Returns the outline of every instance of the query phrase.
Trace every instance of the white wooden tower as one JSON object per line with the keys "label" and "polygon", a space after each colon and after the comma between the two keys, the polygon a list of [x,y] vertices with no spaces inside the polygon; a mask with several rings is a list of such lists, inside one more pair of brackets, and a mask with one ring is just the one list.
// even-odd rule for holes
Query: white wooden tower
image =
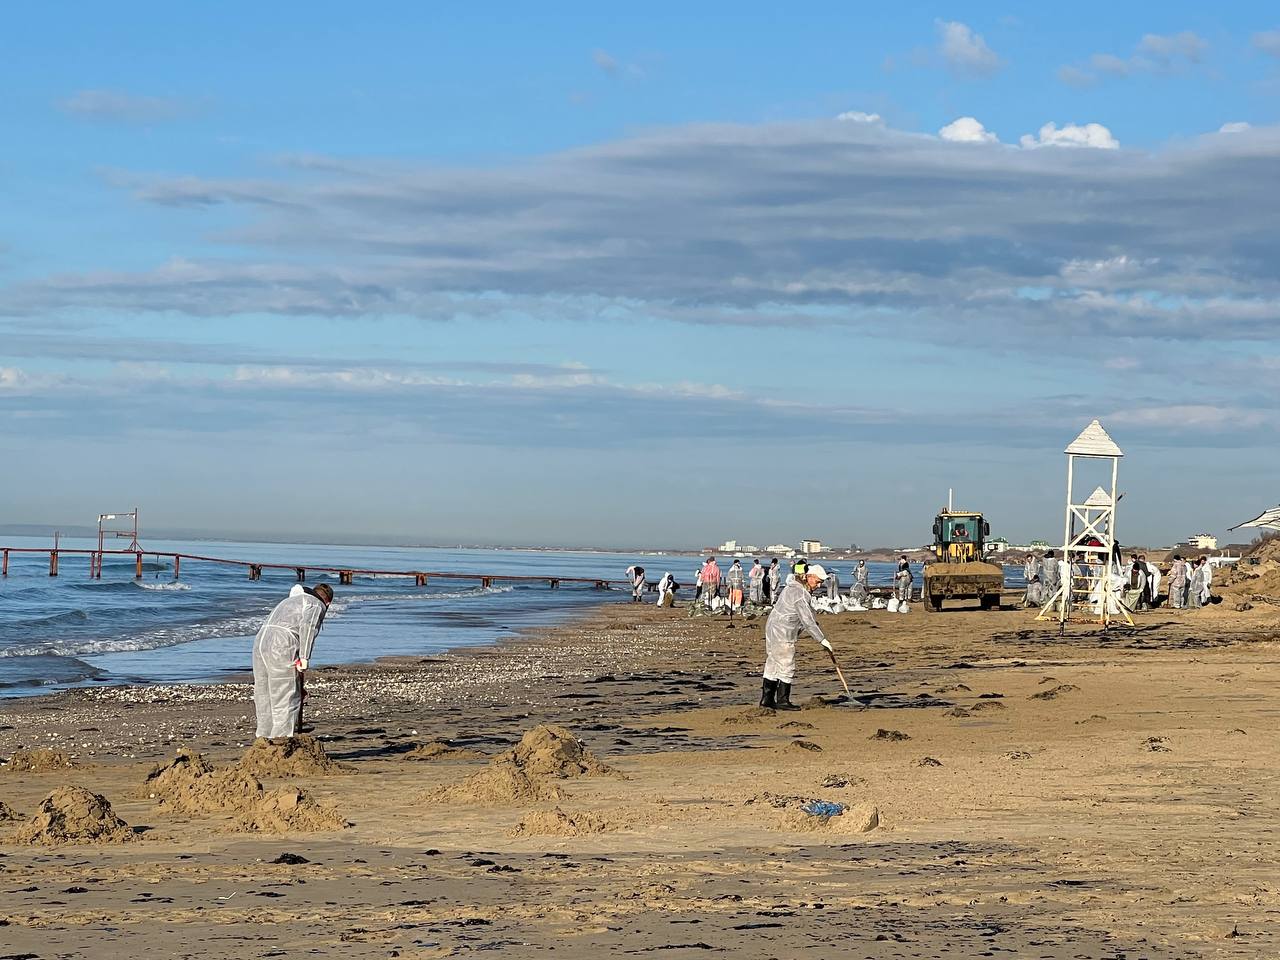
{"label": "white wooden tower", "polygon": [[[1099,622],[1105,627],[1119,617],[1132,626],[1132,620],[1122,601],[1122,589],[1112,579],[1116,572],[1112,562],[1116,541],[1115,528],[1116,520],[1118,465],[1124,453],[1095,418],[1064,451],[1068,458],[1066,502],[1062,559],[1065,563],[1058,590],[1045,602],[1037,620],[1057,619],[1062,626],[1071,619],[1086,619]],[[1110,461],[1110,491],[1099,485],[1084,500],[1078,500],[1075,492],[1077,459]]]}

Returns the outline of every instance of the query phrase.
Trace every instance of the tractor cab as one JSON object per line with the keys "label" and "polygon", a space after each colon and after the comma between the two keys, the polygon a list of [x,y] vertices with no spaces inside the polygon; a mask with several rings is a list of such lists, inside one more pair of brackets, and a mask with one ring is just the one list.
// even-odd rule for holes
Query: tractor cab
{"label": "tractor cab", "polygon": [[933,527],[934,541],[933,548],[936,559],[942,562],[957,563],[983,561],[985,540],[990,532],[989,525],[981,513],[948,511],[941,511],[935,519]]}

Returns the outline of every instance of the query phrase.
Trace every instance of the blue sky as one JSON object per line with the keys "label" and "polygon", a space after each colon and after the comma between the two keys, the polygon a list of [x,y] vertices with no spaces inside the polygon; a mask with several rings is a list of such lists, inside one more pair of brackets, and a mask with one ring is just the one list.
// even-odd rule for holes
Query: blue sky
{"label": "blue sky", "polygon": [[697,546],[722,539],[920,542],[949,485],[1010,538],[1051,537],[1062,521],[1063,445],[1096,415],[1126,450],[1121,539],[1163,543],[1202,529],[1218,532],[1276,501],[1280,292],[1275,221],[1280,211],[1280,18],[1260,4],[1011,6],[811,4],[799,14],[757,4],[647,4],[629,11],[573,3],[527,12],[456,4],[282,5],[31,7],[10,12],[0,61],[0,425],[6,451],[0,522],[75,522],[136,501],[156,526],[280,534],[400,536],[429,540]]}

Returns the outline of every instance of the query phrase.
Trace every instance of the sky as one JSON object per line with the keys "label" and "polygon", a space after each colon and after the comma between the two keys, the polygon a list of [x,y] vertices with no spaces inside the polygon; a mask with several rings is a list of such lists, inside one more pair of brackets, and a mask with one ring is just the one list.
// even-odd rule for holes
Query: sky
{"label": "sky", "polygon": [[0,45],[0,523],[87,523],[100,512],[141,506],[145,526],[215,533],[482,543],[696,548],[721,541],[921,544],[949,490],[1011,540],[1055,539],[1062,526],[1067,443],[1096,416],[1121,446],[1119,539],[1153,545],[1227,528],[1280,501],[1280,391],[1280,15],[1264,4],[809,4],[797,11],[760,3],[479,5],[228,4],[26,5],[9,10]]}

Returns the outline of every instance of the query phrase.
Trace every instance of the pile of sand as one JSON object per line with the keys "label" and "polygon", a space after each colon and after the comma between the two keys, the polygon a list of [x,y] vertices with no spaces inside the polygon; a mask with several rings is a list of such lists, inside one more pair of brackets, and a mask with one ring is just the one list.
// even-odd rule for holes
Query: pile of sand
{"label": "pile of sand", "polygon": [[403,755],[405,759],[418,761],[461,760],[483,759],[488,756],[480,751],[467,748],[456,747],[446,741],[437,739],[417,745]]}
{"label": "pile of sand", "polygon": [[157,766],[148,774],[142,789],[144,796],[155,800],[161,806],[180,813],[199,814],[227,811],[240,813],[252,810],[262,799],[263,787],[258,778],[238,767],[215,769],[203,755],[183,751],[169,764]]}
{"label": "pile of sand", "polygon": [[116,815],[106,798],[81,787],[62,787],[55,790],[40,803],[37,813],[16,832],[15,839],[21,843],[49,845],[66,842],[96,842],[113,843],[126,842],[135,839],[134,830]]}
{"label": "pile of sand", "polygon": [[610,823],[602,817],[583,811],[567,813],[558,806],[548,811],[533,811],[524,816],[511,833],[512,837],[533,836],[572,837],[603,832],[610,828]]}
{"label": "pile of sand", "polygon": [[500,804],[563,799],[564,795],[556,785],[543,777],[531,777],[509,758],[497,758],[484,769],[456,784],[442,787],[427,794],[423,799],[430,802],[469,804]]}
{"label": "pile of sand", "polygon": [[37,748],[29,750],[17,749],[1,769],[10,772],[37,773],[74,768],[76,764],[70,755],[63,751],[47,748]]}
{"label": "pile of sand", "polygon": [[1257,543],[1238,563],[1214,571],[1215,583],[1211,589],[1215,593],[1221,592],[1224,597],[1232,599],[1256,598],[1280,600],[1280,537],[1271,537]]}
{"label": "pile of sand", "polygon": [[510,755],[515,764],[529,776],[547,776],[559,779],[575,779],[580,777],[617,776],[619,772],[599,760],[582,745],[567,728],[556,725],[539,725],[526,733]]}
{"label": "pile of sand", "polygon": [[342,766],[328,757],[320,743],[312,736],[302,735],[276,743],[263,739],[256,740],[246,751],[237,765],[240,770],[259,777],[322,776],[340,775],[347,772]]}
{"label": "pile of sand", "polygon": [[16,812],[10,807],[2,801],[0,801],[0,821],[7,821],[23,819],[22,815]]}
{"label": "pile of sand", "polygon": [[261,832],[280,833],[292,831],[325,831],[342,829],[350,825],[335,809],[321,804],[297,787],[287,786],[264,793],[253,807],[236,821],[236,829],[249,832]]}
{"label": "pile of sand", "polygon": [[840,834],[857,834],[866,833],[877,828],[880,824],[879,810],[874,804],[865,803],[845,808],[843,814],[827,817],[810,815],[798,810],[787,810],[782,816],[780,826],[786,829],[804,832],[819,831]]}
{"label": "pile of sand", "polygon": [[553,780],[622,775],[587,751],[568,729],[556,725],[540,725],[525,733],[517,747],[493,758],[488,766],[460,783],[440,788],[422,798],[428,802],[498,804],[563,799],[563,794]]}

